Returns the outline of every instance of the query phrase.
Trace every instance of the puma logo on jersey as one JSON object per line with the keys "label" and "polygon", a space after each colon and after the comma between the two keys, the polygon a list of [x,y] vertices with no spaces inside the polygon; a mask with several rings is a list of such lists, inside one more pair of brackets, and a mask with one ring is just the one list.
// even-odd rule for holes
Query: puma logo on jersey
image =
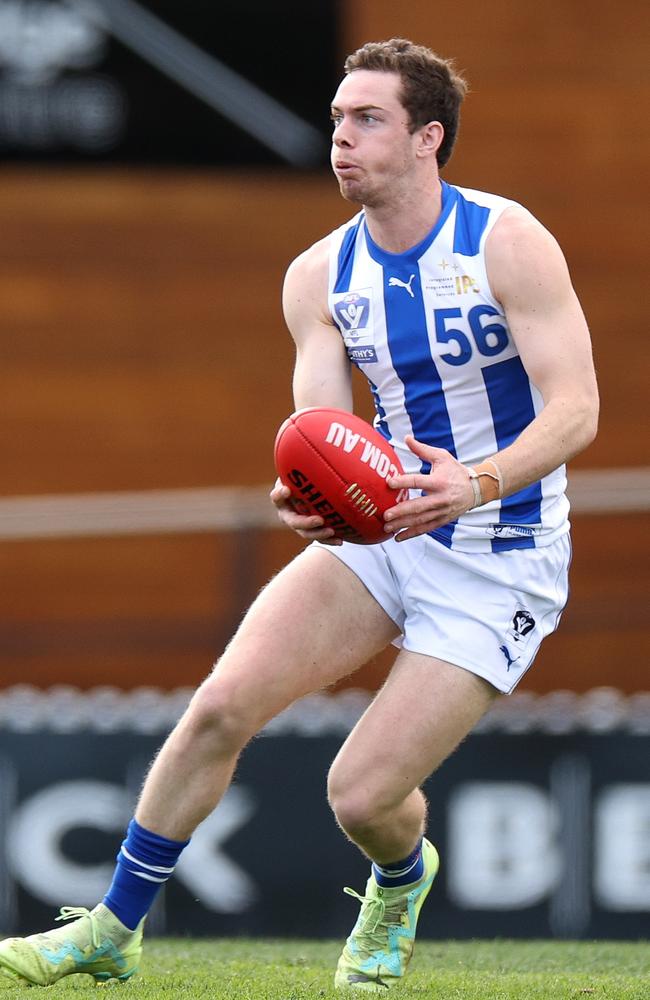
{"label": "puma logo on jersey", "polygon": [[411,287],[411,283],[415,277],[415,274],[411,274],[409,278],[408,282],[403,282],[400,278],[394,277],[390,277],[388,282],[389,286],[396,286],[404,288],[412,298],[414,298],[414,294]]}

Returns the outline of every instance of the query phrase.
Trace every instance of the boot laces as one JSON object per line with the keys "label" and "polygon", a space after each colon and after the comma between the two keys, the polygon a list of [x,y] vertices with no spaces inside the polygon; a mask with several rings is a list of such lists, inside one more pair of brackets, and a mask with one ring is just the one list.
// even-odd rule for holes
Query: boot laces
{"label": "boot laces", "polygon": [[344,892],[358,900],[361,904],[361,911],[359,917],[358,928],[354,933],[355,941],[362,949],[370,954],[382,949],[386,944],[388,926],[401,923],[403,908],[396,899],[394,906],[387,908],[384,898],[373,896],[364,896],[349,887],[345,887]]}
{"label": "boot laces", "polygon": [[97,949],[100,944],[100,935],[95,916],[86,907],[62,906],[59,915],[54,919],[57,921],[66,921],[78,919],[84,917],[88,917],[90,921],[92,948]]}

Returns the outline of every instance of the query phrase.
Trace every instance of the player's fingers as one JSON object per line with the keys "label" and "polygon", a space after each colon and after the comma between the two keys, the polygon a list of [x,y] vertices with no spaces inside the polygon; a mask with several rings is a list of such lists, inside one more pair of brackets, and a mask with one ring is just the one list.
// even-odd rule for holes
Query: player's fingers
{"label": "player's fingers", "polygon": [[424,519],[418,523],[412,523],[409,525],[398,528],[394,531],[394,537],[397,542],[403,542],[407,540],[430,532],[447,523],[448,519],[445,517],[430,519]]}
{"label": "player's fingers", "polygon": [[394,535],[395,541],[401,543],[415,537],[417,537],[422,534],[426,533],[424,529],[416,528],[404,528]]}
{"label": "player's fingers", "polygon": [[430,481],[427,476],[419,473],[409,473],[407,474],[399,475],[388,477],[386,481],[389,488],[398,491],[404,489],[408,489],[421,490],[430,488]]}
{"label": "player's fingers", "polygon": [[450,521],[450,513],[448,507],[442,507],[434,511],[430,510],[416,515],[385,524],[385,531],[389,534],[402,537],[403,532],[408,531],[410,537],[430,531]]}
{"label": "player's fingers", "polygon": [[405,437],[405,443],[413,453],[429,462],[433,465],[437,462],[449,457],[450,453],[444,449],[438,448],[427,444],[416,439],[413,435],[407,434]]}
{"label": "player's fingers", "polygon": [[384,515],[385,523],[390,525],[412,523],[433,516],[437,516],[446,505],[429,495],[424,497],[403,501],[386,511]]}
{"label": "player's fingers", "polygon": [[327,529],[327,532],[318,533],[310,532],[299,532],[300,535],[308,541],[317,541],[326,545],[337,546],[342,545],[342,540],[339,538],[334,536],[333,529]]}
{"label": "player's fingers", "polygon": [[283,506],[291,495],[289,488],[285,486],[278,479],[271,490],[269,495],[272,502],[277,506]]}
{"label": "player's fingers", "polygon": [[287,527],[299,532],[308,532],[323,528],[324,523],[323,518],[317,515],[311,515],[307,516],[298,514],[289,507],[281,507],[278,511],[280,518]]}
{"label": "player's fingers", "polygon": [[325,544],[332,544],[336,545],[341,544],[341,539],[334,537],[334,528],[322,526],[322,521],[320,526],[309,529],[303,528],[297,530],[298,534],[307,541],[318,541]]}

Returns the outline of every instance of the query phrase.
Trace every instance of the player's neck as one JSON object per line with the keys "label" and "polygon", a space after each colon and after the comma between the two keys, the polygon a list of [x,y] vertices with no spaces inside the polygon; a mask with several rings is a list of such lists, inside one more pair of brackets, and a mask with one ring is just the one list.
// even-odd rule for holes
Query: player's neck
{"label": "player's neck", "polygon": [[407,197],[392,200],[388,203],[364,207],[368,230],[374,242],[383,249],[391,253],[402,253],[421,242],[436,224],[442,208],[442,187],[438,179],[424,191],[414,191]]}

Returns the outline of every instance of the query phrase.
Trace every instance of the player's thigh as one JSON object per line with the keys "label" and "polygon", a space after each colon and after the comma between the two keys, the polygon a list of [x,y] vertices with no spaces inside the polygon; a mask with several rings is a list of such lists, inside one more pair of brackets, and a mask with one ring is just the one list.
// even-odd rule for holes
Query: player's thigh
{"label": "player's thigh", "polygon": [[299,697],[327,686],[354,671],[387,645],[398,633],[398,628],[351,569],[323,548],[309,547],[284,568],[262,591],[251,606],[231,642],[206,683],[227,689],[230,705],[238,703],[260,723],[272,717]]}
{"label": "player's thigh", "polygon": [[355,809],[362,813],[377,814],[395,807],[427,778],[457,746],[490,706],[498,691],[484,679],[462,668],[426,655],[402,650],[385,684],[343,745],[332,766],[329,783],[331,804],[355,801]]}

